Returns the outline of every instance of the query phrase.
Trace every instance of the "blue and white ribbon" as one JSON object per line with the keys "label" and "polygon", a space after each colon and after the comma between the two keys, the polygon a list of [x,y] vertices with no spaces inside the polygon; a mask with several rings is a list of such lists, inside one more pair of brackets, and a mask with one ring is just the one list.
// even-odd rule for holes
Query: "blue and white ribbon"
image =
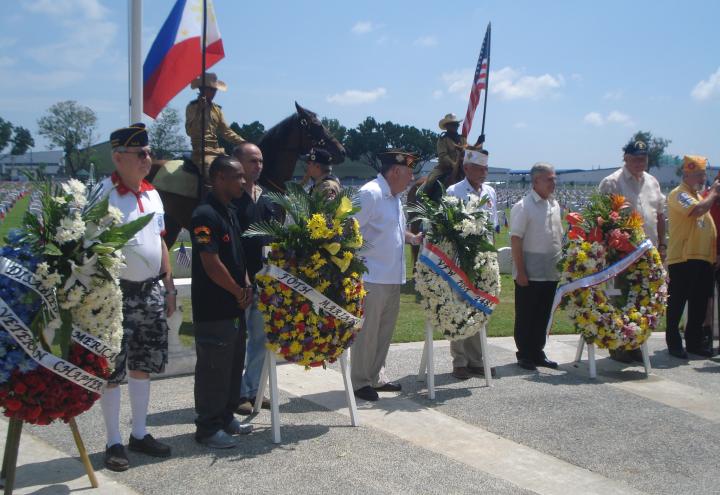
{"label": "blue and white ribbon", "polygon": [[583,289],[597,285],[616,277],[640,259],[648,249],[654,248],[652,242],[648,239],[646,239],[624,258],[600,271],[594,274],[583,277],[558,287],[556,291],[549,319],[546,330],[546,335],[548,335],[552,326],[554,313],[564,296],[579,289]]}

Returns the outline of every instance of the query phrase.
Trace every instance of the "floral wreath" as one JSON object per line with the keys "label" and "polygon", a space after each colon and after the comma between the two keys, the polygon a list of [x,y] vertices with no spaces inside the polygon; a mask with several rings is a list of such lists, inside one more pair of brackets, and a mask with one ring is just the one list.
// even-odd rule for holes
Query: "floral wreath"
{"label": "floral wreath", "polygon": [[357,322],[362,316],[362,302],[366,292],[363,287],[362,275],[366,270],[365,263],[355,254],[364,245],[357,220],[351,216],[359,211],[355,197],[344,191],[331,201],[322,195],[310,195],[297,184],[289,184],[286,195],[270,193],[268,197],[283,208],[293,221],[287,227],[275,220],[252,225],[244,236],[265,236],[272,239],[265,267],[256,277],[259,297],[258,308],[263,314],[268,348],[287,361],[308,367],[323,366],[336,361],[353,342],[360,326],[332,315],[321,309],[307,297],[271,275],[270,265],[313,289],[327,301],[333,303]]}
{"label": "floral wreath", "polygon": [[[488,211],[483,207],[488,200],[472,194],[468,202],[464,202],[453,196],[443,196],[438,203],[434,203],[425,196],[420,196],[417,203],[408,208],[409,212],[417,213],[420,219],[430,223],[429,240],[451,259],[456,259],[458,265],[472,285],[493,297],[497,297],[501,289],[499,268],[496,251],[491,242],[492,230]],[[452,341],[467,338],[479,332],[488,322],[490,314],[469,304],[448,286],[448,282],[420,259],[415,266],[415,286],[422,297],[422,305],[433,328],[441,332],[445,338]]]}
{"label": "floral wreath", "polygon": [[[603,283],[576,290],[565,297],[562,303],[575,327],[588,343],[592,343],[601,348],[627,350],[637,349],[649,338],[665,311],[667,298],[666,273],[656,247],[651,247],[623,272],[615,278],[615,283],[622,294],[616,298],[608,297]],[[642,217],[630,208],[622,195],[595,195],[582,213],[569,213],[567,219],[571,227],[564,253],[560,285],[599,273],[634,252],[645,238]]]}
{"label": "floral wreath", "polygon": [[[0,254],[4,270],[0,277],[0,301],[15,315],[0,324],[0,405],[6,416],[34,424],[46,425],[59,418],[66,422],[90,408],[99,397],[101,386],[110,374],[114,364],[104,356],[115,356],[119,350],[122,337],[122,298],[118,278],[124,259],[120,248],[150,221],[152,214],[122,225],[121,211],[109,205],[107,197],[101,199],[99,189],[89,194],[82,182],[72,179],[59,187],[46,184],[40,189],[41,212],[38,216],[28,211],[24,218],[24,228],[9,232]],[[65,376],[49,367],[47,362],[56,362],[73,372]],[[80,385],[81,381],[72,379],[78,375],[93,379],[94,387]],[[19,326],[29,340],[17,340]],[[42,360],[43,354],[51,360]],[[29,348],[37,351],[29,354]]]}

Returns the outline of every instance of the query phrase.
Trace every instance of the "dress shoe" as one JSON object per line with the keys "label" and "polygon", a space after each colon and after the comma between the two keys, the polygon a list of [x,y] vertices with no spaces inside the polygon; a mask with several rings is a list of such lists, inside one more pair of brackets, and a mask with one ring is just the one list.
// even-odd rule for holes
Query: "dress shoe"
{"label": "dress shoe", "polygon": [[688,353],[694,354],[697,355],[704,357],[713,357],[714,355],[713,350],[710,348],[704,348],[699,346],[697,347],[691,346],[687,346],[686,348]]}
{"label": "dress shoe", "polygon": [[150,434],[146,434],[143,439],[139,440],[130,435],[128,446],[130,450],[155,457],[170,457],[171,453],[171,447],[156,440]]}
{"label": "dress shoe", "polygon": [[680,348],[674,349],[676,348],[669,348],[668,351],[669,354],[679,359],[687,360],[688,359],[688,355],[686,351],[684,349]]}
{"label": "dress shoe", "polygon": [[195,437],[197,442],[209,448],[216,449],[227,449],[236,447],[238,444],[236,439],[222,430],[219,430],[211,436],[202,438]]}
{"label": "dress shoe", "polygon": [[247,416],[253,414],[253,404],[247,399],[241,399],[240,405],[236,408],[235,413],[240,415]]}
{"label": "dress shoe", "polygon": [[531,360],[524,358],[518,358],[517,363],[521,368],[528,370],[533,371],[537,370],[537,367],[535,363]]}
{"label": "dress shoe", "polygon": [[453,367],[452,376],[457,379],[460,380],[467,380],[471,378],[470,372],[469,371],[467,367]]}
{"label": "dress shoe", "polygon": [[[479,376],[481,377],[485,377],[485,371],[483,366],[468,366],[467,369],[471,375]],[[495,367],[491,367],[491,377],[494,378],[497,376],[496,368]]]}
{"label": "dress shoe", "polygon": [[229,435],[243,435],[250,434],[254,427],[250,424],[244,424],[237,420],[238,419],[233,418],[233,420],[222,430]]}
{"label": "dress shoe", "polygon": [[126,471],[129,467],[129,461],[124,448],[122,444],[115,444],[106,448],[104,459],[105,467],[111,471],[120,472]]}
{"label": "dress shoe", "polygon": [[378,387],[374,387],[374,390],[380,392],[380,391],[385,392],[399,392],[402,390],[402,386],[399,383],[395,382],[387,382]]}
{"label": "dress shoe", "polygon": [[[271,403],[269,398],[263,397],[261,403],[261,408],[269,410],[271,407]],[[251,402],[254,407],[255,403],[255,400],[257,400],[257,397],[251,401]]]}
{"label": "dress shoe", "polygon": [[535,360],[534,363],[536,367],[543,367],[553,369],[557,369],[558,367],[558,363],[550,360],[547,357],[543,357],[543,358]]}
{"label": "dress shoe", "polygon": [[378,393],[370,386],[366,386],[354,391],[354,395],[358,398],[368,401],[378,401],[379,397]]}

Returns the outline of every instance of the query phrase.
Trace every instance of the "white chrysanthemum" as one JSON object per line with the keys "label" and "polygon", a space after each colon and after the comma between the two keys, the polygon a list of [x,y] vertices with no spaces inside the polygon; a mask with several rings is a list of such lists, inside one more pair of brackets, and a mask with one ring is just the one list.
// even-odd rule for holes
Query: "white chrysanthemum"
{"label": "white chrysanthemum", "polygon": [[85,223],[78,212],[72,217],[65,217],[60,220],[60,224],[56,231],[55,240],[61,245],[69,242],[76,241],[82,238],[85,232]]}
{"label": "white chrysanthemum", "polygon": [[95,285],[92,291],[88,292],[83,299],[81,304],[73,308],[71,312],[74,324],[80,329],[97,337],[116,351],[119,350],[123,332],[122,323],[122,293],[120,289],[114,282],[104,280]]}
{"label": "white chrysanthemum", "polygon": [[449,205],[456,206],[460,203],[460,201],[457,197],[453,196],[445,196],[444,198],[445,202],[449,204]]}
{"label": "white chrysanthemum", "polygon": [[123,220],[123,215],[122,211],[118,208],[114,206],[110,205],[108,209],[107,215],[103,219],[103,221],[108,221],[112,225],[121,223]]}
{"label": "white chrysanthemum", "polygon": [[57,196],[52,198],[54,202],[58,204],[59,205],[64,205],[67,203],[65,198],[61,196]]}
{"label": "white chrysanthemum", "polygon": [[66,182],[61,184],[62,189],[66,194],[74,196],[85,196],[86,192],[86,186],[80,181],[76,179],[71,179]]}

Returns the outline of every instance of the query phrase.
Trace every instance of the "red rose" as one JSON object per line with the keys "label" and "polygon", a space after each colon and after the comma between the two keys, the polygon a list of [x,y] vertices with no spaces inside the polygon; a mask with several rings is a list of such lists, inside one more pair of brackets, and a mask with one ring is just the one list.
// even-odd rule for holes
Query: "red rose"
{"label": "red rose", "polygon": [[19,395],[24,395],[27,391],[27,387],[23,382],[19,382],[14,385],[14,392]]}
{"label": "red rose", "polygon": [[11,412],[18,411],[22,406],[22,402],[16,399],[12,398],[11,399],[7,399],[5,402],[5,406],[8,411],[13,411]]}

